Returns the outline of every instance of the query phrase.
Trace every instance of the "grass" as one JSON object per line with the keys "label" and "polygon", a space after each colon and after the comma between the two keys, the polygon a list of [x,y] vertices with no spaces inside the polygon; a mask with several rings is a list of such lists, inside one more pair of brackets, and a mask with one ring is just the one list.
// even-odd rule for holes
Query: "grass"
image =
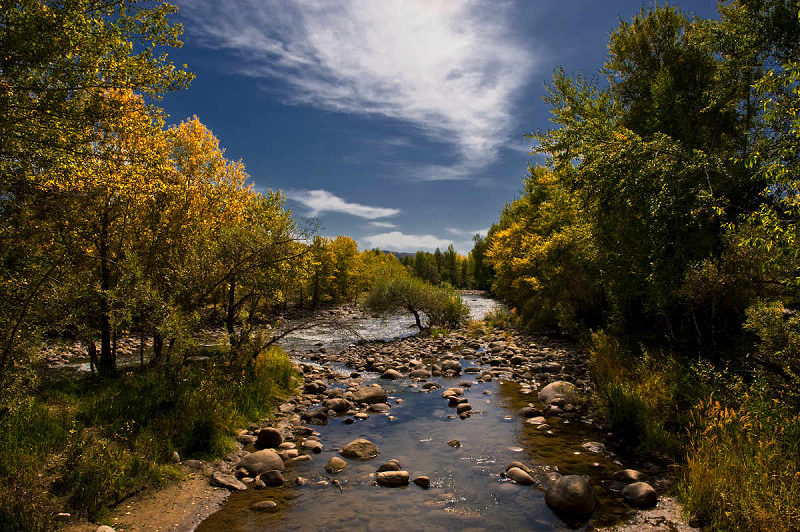
{"label": "grass", "polygon": [[757,378],[751,379],[749,384],[726,370],[715,369],[710,363],[688,364],[678,361],[667,353],[660,353],[657,359],[644,350],[637,354],[624,350],[614,337],[601,332],[593,334],[590,352],[592,373],[598,389],[598,399],[612,431],[635,455],[667,457],[681,464],[676,492],[686,511],[714,530],[742,530],[765,531],[800,530],[800,417],[793,402],[778,400],[769,384]]}
{"label": "grass", "polygon": [[0,426],[0,530],[49,530],[54,527],[53,516],[61,510],[96,520],[110,506],[137,492],[177,478],[179,471],[168,463],[174,450],[183,458],[208,458],[221,456],[232,449],[234,430],[252,421],[270,416],[279,398],[293,387],[295,376],[287,354],[273,346],[259,355],[253,367],[235,372],[213,364],[178,368],[134,370],[113,379],[65,381],[47,389],[4,417]]}
{"label": "grass", "polygon": [[744,394],[741,404],[734,408],[726,407],[713,399],[703,402],[695,409],[690,431],[691,436],[687,452],[687,460],[679,486],[678,493],[687,510],[715,530],[779,531],[800,529],[800,417],[786,404],[766,397],[756,384]]}
{"label": "grass", "polygon": [[679,457],[681,452],[680,429],[681,407],[678,400],[679,389],[684,382],[678,365],[663,353],[657,361],[645,351],[639,356],[635,356],[622,348],[617,340],[608,334],[601,332],[592,335],[590,352],[592,375],[597,384],[599,402],[609,423],[611,430],[624,446],[638,455],[651,455],[673,458]]}

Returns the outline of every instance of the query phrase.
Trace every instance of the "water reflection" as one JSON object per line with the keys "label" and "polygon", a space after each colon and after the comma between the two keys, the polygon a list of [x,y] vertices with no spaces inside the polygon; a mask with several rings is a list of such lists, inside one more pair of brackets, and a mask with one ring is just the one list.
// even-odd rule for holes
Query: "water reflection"
{"label": "water reflection", "polygon": [[[563,424],[551,419],[551,435],[528,424],[514,412],[534,400],[535,394],[523,395],[518,384],[510,382],[475,383],[464,392],[476,412],[466,420],[456,418],[439,391],[427,393],[407,380],[380,383],[389,391],[393,420],[385,415],[376,415],[348,426],[335,417],[325,426],[317,427],[325,450],[308,462],[302,462],[289,467],[286,473],[288,487],[234,493],[227,504],[198,527],[201,532],[273,530],[423,530],[504,529],[562,530],[574,527],[557,518],[546,506],[542,492],[534,487],[516,485],[500,477],[509,462],[517,460],[570,474],[590,474],[601,498],[601,506],[589,525],[612,524],[626,511],[626,507],[599,483],[618,467],[602,456],[585,452],[580,445],[596,436],[581,423]],[[381,453],[376,459],[362,463],[351,461],[346,469],[335,476],[343,485],[342,493],[334,486],[318,487],[312,483],[325,479],[324,465],[336,450],[357,437],[368,438],[380,447]],[[372,485],[372,475],[380,464],[392,458],[398,459],[411,476],[426,475],[433,481],[428,491],[413,485],[403,488],[384,488]],[[281,508],[276,514],[258,514],[247,509],[254,503],[266,499],[275,500]],[[291,485],[298,475],[311,479],[312,485],[297,488]],[[457,385],[466,378],[436,379],[444,388]],[[446,444],[454,438],[462,445],[454,449]]]}

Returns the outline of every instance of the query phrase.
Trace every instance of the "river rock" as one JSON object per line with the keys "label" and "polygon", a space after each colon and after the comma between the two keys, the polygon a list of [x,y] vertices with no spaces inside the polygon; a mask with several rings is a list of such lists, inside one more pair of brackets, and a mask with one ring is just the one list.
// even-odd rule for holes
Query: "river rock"
{"label": "river rock", "polygon": [[355,391],[352,396],[354,401],[358,403],[364,403],[369,404],[382,403],[387,400],[387,393],[383,388],[377,385],[362,387]]}
{"label": "river rock", "polygon": [[458,374],[460,374],[462,370],[461,364],[457,361],[453,360],[446,360],[442,362],[442,371],[452,371]]}
{"label": "river rock", "polygon": [[379,453],[378,447],[367,439],[359,438],[348,443],[340,452],[341,455],[347,458],[363,460],[368,460],[376,457]]}
{"label": "river rock", "polygon": [[641,473],[639,471],[632,469],[626,469],[615,472],[611,477],[615,480],[628,483],[636,482],[642,479]]}
{"label": "river rock", "polygon": [[346,399],[338,397],[333,397],[335,398],[327,399],[324,403],[324,405],[327,409],[332,410],[339,414],[345,413],[350,409],[351,405]]}
{"label": "river rock", "polygon": [[378,468],[377,472],[392,471],[397,471],[401,470],[400,464],[396,461],[390,461],[383,464]]}
{"label": "river rock", "polygon": [[245,484],[232,475],[225,474],[219,471],[212,473],[211,482],[212,485],[225,488],[230,490],[243,491],[247,489]]}
{"label": "river rock", "polygon": [[542,411],[536,407],[527,406],[519,410],[519,415],[526,418],[531,418],[543,415],[542,414]]}
{"label": "river rock", "polygon": [[323,446],[319,441],[309,439],[303,440],[302,446],[305,450],[309,450],[314,453],[318,454],[322,452]]}
{"label": "river rock", "polygon": [[458,397],[463,396],[464,392],[465,391],[461,388],[456,387],[452,387],[442,392],[442,397],[448,399],[454,397]]}
{"label": "river rock", "polygon": [[431,372],[426,369],[415,369],[415,370],[410,371],[409,376],[413,378],[427,378],[431,376]]}
{"label": "river rock", "polygon": [[325,470],[329,473],[333,474],[338,473],[347,467],[347,463],[341,458],[337,456],[333,456],[328,462],[325,467]]}
{"label": "river rock", "polygon": [[424,489],[426,489],[430,487],[431,482],[428,476],[420,476],[416,478],[412,480],[412,482],[417,485]]}
{"label": "river rock", "polygon": [[371,412],[382,413],[389,412],[391,407],[385,403],[376,403],[371,405],[366,409]]}
{"label": "river rock", "polygon": [[251,453],[242,458],[236,465],[237,468],[241,467],[247,470],[251,476],[257,476],[272,470],[284,471],[284,465],[279,455],[274,451],[270,449],[267,449]]}
{"label": "river rock", "polygon": [[556,381],[549,384],[540,390],[538,394],[539,399],[545,404],[549,404],[558,397],[562,397],[566,398],[575,396],[577,392],[576,387],[571,383],[564,381]]}
{"label": "river rock", "polygon": [[454,439],[447,442],[447,445],[454,448],[458,448],[461,447],[461,444],[459,440],[455,439]]}
{"label": "river rock", "polygon": [[394,380],[403,378],[402,374],[396,370],[392,369],[389,369],[384,372],[383,373],[380,378],[387,380]]}
{"label": "river rock", "polygon": [[237,436],[237,440],[244,445],[253,445],[258,441],[258,437],[251,434],[243,433]]}
{"label": "river rock", "polygon": [[316,380],[311,382],[306,383],[304,387],[304,393],[317,394],[324,392],[328,386],[321,380]]}
{"label": "river rock", "polygon": [[545,493],[545,499],[548,506],[556,512],[570,516],[584,516],[592,513],[597,504],[597,499],[593,489],[585,477],[576,475],[567,475],[559,478],[550,484]]}
{"label": "river rock", "polygon": [[111,527],[106,525],[102,525],[97,528],[96,532],[116,532],[114,531],[116,530]]}
{"label": "river rock", "polygon": [[472,410],[471,404],[470,406],[469,403],[461,403],[457,405],[456,410],[458,414],[460,414],[468,412]]}
{"label": "river rock", "polygon": [[281,486],[286,482],[281,472],[277,470],[271,470],[265,472],[258,476],[258,479],[263,482],[266,486],[273,487],[277,487]]}
{"label": "river rock", "polygon": [[257,433],[258,441],[258,446],[266,448],[278,448],[283,442],[283,438],[281,434],[277,429],[269,427],[260,429]]}
{"label": "river rock", "polygon": [[377,484],[388,487],[397,487],[409,485],[409,473],[406,471],[385,471],[377,474]]}
{"label": "river rock", "polygon": [[277,503],[271,500],[265,500],[253,504],[248,508],[252,511],[269,513],[273,513],[278,511],[278,507]]}
{"label": "river rock", "polygon": [[625,502],[637,508],[650,508],[656,505],[658,498],[656,491],[647,483],[639,481],[628,485],[624,488],[622,493]]}
{"label": "river rock", "polygon": [[517,467],[512,467],[506,471],[507,477],[519,484],[526,485],[530,485],[534,484],[534,479],[525,471]]}

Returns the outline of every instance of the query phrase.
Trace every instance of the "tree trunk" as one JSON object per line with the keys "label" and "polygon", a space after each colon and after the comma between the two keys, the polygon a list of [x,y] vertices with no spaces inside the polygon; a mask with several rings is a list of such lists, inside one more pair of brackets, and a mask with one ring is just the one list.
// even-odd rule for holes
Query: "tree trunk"
{"label": "tree trunk", "polygon": [[416,325],[420,331],[424,330],[419,313],[414,307],[409,306],[408,309],[414,316],[416,324]]}
{"label": "tree trunk", "polygon": [[87,349],[88,347],[88,354],[90,361],[90,369],[93,374],[95,370],[99,370],[98,365],[97,351],[96,346],[94,340],[91,340],[88,344]]}
{"label": "tree trunk", "polygon": [[231,279],[229,283],[227,308],[226,319],[226,328],[229,338],[230,345],[232,350],[235,349],[235,332],[234,328],[235,312],[235,280]]}
{"label": "tree trunk", "polygon": [[313,289],[312,298],[312,309],[316,309],[318,304],[319,296],[319,271],[316,271],[315,274]]}
{"label": "tree trunk", "polygon": [[153,357],[151,360],[151,365],[157,365],[161,364],[163,357],[163,338],[159,332],[155,332],[153,335]]}
{"label": "tree trunk", "polygon": [[107,215],[104,215],[100,233],[99,247],[100,261],[100,332],[101,338],[98,371],[101,376],[106,376],[113,375],[117,369],[113,355],[111,341],[111,323],[110,314],[111,310],[108,298],[108,292],[110,288],[110,277],[108,241]]}

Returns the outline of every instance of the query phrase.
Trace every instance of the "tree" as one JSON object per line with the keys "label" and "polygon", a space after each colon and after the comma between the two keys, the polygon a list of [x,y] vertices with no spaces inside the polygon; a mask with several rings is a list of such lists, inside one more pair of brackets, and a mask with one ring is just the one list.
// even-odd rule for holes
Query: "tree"
{"label": "tree", "polygon": [[[364,297],[363,304],[368,311],[384,315],[390,313],[402,310],[411,313],[414,317],[417,328],[422,331],[429,327],[436,326],[457,327],[463,324],[469,318],[469,310],[452,287],[446,286],[434,286],[423,280],[406,275],[378,278],[369,293]],[[428,316],[427,325],[423,325],[423,315]]]}
{"label": "tree", "polygon": [[171,25],[167,19],[176,9],[164,3],[141,5],[129,0],[70,0],[62,2],[24,0],[0,6],[0,125],[0,236],[4,242],[0,251],[0,284],[6,305],[0,305],[0,389],[6,389],[5,380],[10,367],[21,359],[22,348],[34,337],[37,312],[47,307],[49,288],[55,288],[68,270],[62,266],[69,263],[68,250],[52,237],[68,230],[51,222],[57,210],[69,200],[47,177],[76,175],[97,160],[96,143],[102,142],[107,133],[97,125],[113,123],[128,113],[128,108],[107,105],[108,91],[138,91],[156,99],[161,93],[187,85],[192,76],[184,69],[176,69],[163,54],[155,52],[160,46],[179,46],[180,25]]}

